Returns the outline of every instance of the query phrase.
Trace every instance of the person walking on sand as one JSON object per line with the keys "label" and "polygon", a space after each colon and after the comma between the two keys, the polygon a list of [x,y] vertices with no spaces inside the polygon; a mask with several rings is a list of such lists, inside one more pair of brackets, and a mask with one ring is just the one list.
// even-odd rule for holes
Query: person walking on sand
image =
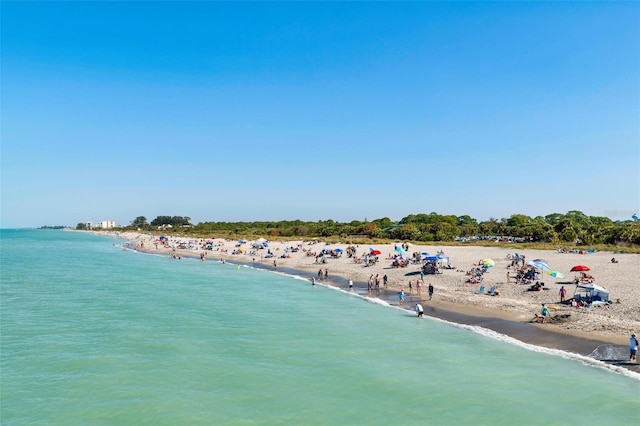
{"label": "person walking on sand", "polygon": [[423,308],[421,304],[417,303],[415,306],[415,310],[419,318],[423,317],[424,312]]}
{"label": "person walking on sand", "polygon": [[543,303],[541,309],[540,314],[536,313],[535,316],[536,321],[543,323],[545,323],[545,322],[549,315],[549,310],[547,306]]}
{"label": "person walking on sand", "polygon": [[384,288],[387,288],[388,282],[388,278],[386,274],[383,277],[383,284]]}
{"label": "person walking on sand", "polygon": [[430,282],[428,286],[428,291],[429,299],[431,302],[434,291],[434,288],[432,284]]}
{"label": "person walking on sand", "polygon": [[562,286],[559,291],[560,298],[561,302],[564,302],[566,297],[566,290],[564,286]]}
{"label": "person walking on sand", "polygon": [[638,346],[639,344],[635,334],[632,334],[630,338],[630,357],[629,361],[637,362],[637,356]]}

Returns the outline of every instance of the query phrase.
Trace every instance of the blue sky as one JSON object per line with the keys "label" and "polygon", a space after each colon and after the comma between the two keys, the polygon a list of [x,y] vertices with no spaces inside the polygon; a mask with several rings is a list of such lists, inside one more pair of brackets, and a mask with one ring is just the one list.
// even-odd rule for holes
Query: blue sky
{"label": "blue sky", "polygon": [[627,219],[640,207],[640,2],[320,2],[316,3],[120,2],[2,2],[1,25],[1,228],[62,225],[110,219],[126,225],[138,216],[178,215],[191,217],[193,221],[327,220],[350,221],[388,217],[394,221],[415,213],[466,214],[481,220],[520,214],[534,216],[578,210],[588,215]]}

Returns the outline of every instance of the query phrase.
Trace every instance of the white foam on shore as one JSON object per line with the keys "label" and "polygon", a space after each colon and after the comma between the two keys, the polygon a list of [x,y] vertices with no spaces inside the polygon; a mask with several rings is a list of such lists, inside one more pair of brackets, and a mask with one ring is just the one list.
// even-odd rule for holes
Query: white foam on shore
{"label": "white foam on shore", "polygon": [[640,374],[632,371],[626,368],[611,364],[586,356],[557,349],[547,348],[523,342],[514,338],[483,327],[456,323],[433,317],[428,317],[433,320],[442,322],[458,328],[464,329],[486,337],[520,347],[535,352],[558,356],[563,358],[580,362],[585,365],[610,371],[632,378],[636,380],[640,380]]}

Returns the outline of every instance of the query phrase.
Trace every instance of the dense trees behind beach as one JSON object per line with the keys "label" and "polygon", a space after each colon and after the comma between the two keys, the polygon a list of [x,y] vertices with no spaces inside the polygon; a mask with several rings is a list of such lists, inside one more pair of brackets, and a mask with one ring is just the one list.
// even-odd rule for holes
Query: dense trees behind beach
{"label": "dense trees behind beach", "polygon": [[640,222],[636,220],[614,221],[607,217],[588,216],[579,211],[570,211],[565,214],[556,213],[533,218],[520,214],[515,214],[508,218],[487,220],[480,222],[469,216],[441,215],[433,212],[408,215],[398,222],[394,222],[387,218],[360,221],[356,220],[346,223],[329,220],[307,222],[299,220],[271,222],[202,222],[195,225],[189,224],[189,216],[159,216],[149,224],[144,216],[139,216],[132,222],[131,226],[139,229],[172,231],[201,236],[216,236],[247,238],[254,236],[262,236],[288,238],[337,238],[344,239],[360,237],[407,241],[430,242],[462,241],[511,237],[507,242],[569,243],[586,245],[603,244],[627,244],[640,245]]}

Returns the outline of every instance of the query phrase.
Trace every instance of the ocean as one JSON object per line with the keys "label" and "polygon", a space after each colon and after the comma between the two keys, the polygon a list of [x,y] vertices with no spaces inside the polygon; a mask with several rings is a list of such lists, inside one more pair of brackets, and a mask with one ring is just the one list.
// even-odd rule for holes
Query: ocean
{"label": "ocean", "polygon": [[531,346],[479,327],[458,325],[432,318],[419,319],[412,313],[375,299],[323,285],[313,285],[304,277],[215,261],[184,258],[180,260],[122,249],[122,239],[60,230],[0,230],[1,291],[0,296],[0,422],[4,425],[44,424],[223,425],[624,425],[640,423],[640,376],[628,370],[564,352]]}

